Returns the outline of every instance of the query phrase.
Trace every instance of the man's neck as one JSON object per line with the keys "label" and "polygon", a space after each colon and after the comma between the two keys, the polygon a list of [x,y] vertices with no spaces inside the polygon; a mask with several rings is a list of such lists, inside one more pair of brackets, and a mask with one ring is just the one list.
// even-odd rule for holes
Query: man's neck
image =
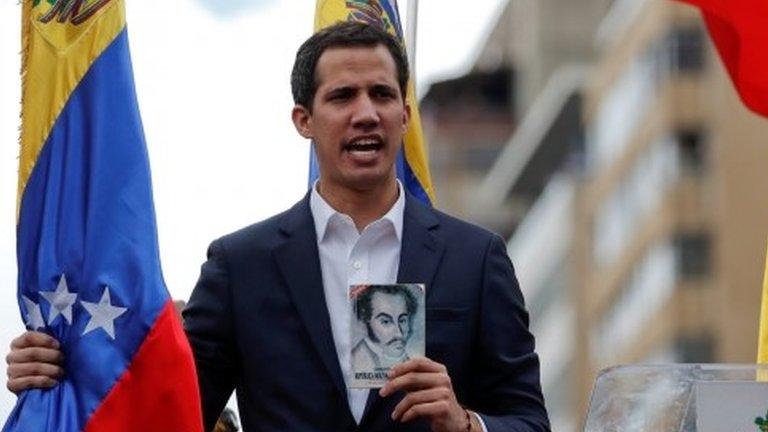
{"label": "man's neck", "polygon": [[399,192],[397,181],[393,178],[391,182],[375,186],[370,189],[360,190],[354,190],[347,188],[334,187],[324,184],[321,178],[318,184],[318,192],[333,209],[341,213],[349,215],[353,220],[358,231],[362,231],[370,223],[384,216],[392,207],[398,198]]}

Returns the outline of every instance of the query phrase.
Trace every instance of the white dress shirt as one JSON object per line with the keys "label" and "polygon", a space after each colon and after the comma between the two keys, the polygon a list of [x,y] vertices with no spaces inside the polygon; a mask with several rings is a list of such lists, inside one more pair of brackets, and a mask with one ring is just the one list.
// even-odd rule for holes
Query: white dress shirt
{"label": "white dress shirt", "polygon": [[[405,199],[402,187],[398,181],[399,194],[397,201],[383,217],[371,223],[359,232],[350,216],[337,212],[317,193],[317,183],[313,186],[310,198],[310,207],[315,225],[324,293],[330,317],[332,333],[341,369],[346,383],[350,383],[351,365],[351,324],[352,310],[348,295],[350,285],[363,284],[392,284],[396,282],[399,265]],[[347,387],[347,395],[351,411],[358,425],[362,417],[369,391],[368,389],[351,389]]]}
{"label": "white dress shirt", "polygon": [[[359,233],[352,218],[333,209],[317,191],[317,181],[312,188],[310,198],[310,207],[315,225],[325,299],[330,317],[331,328],[341,370],[346,384],[349,406],[355,420],[359,424],[362,417],[370,389],[352,389],[348,387],[351,377],[351,329],[352,307],[348,295],[350,285],[367,284],[396,284],[400,258],[405,200],[403,187],[398,180],[398,198],[388,212],[378,220],[372,222]],[[482,429],[486,430],[482,420],[478,414]]]}

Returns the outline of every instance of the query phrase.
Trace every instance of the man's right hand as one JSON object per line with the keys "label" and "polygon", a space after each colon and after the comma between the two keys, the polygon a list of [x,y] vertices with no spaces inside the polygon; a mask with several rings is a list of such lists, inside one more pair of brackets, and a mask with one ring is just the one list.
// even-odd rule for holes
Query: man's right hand
{"label": "man's right hand", "polygon": [[10,353],[6,356],[8,381],[7,386],[10,391],[17,394],[22,391],[32,388],[50,388],[56,385],[63,374],[63,356],[58,341],[49,335],[38,332],[27,331],[12,341]]}

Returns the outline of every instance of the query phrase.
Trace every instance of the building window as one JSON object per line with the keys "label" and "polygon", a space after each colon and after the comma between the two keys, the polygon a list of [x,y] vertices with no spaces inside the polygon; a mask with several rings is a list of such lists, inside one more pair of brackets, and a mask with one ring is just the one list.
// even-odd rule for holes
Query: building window
{"label": "building window", "polygon": [[708,333],[694,335],[682,335],[678,337],[676,341],[677,361],[683,363],[708,363],[714,361],[715,357],[715,344],[713,336]]}
{"label": "building window", "polygon": [[485,173],[498,157],[501,150],[499,146],[492,142],[488,142],[476,145],[468,145],[462,148],[461,157],[459,165],[472,172]]}
{"label": "building window", "polygon": [[691,72],[698,72],[702,70],[704,66],[704,34],[702,28],[697,27],[682,27],[674,28],[668,36],[668,44],[671,70],[684,73]]}
{"label": "building window", "polygon": [[691,127],[683,129],[677,131],[676,137],[679,153],[681,167],[684,173],[696,175],[702,174],[705,163],[705,136],[700,128]]}
{"label": "building window", "polygon": [[620,288],[614,301],[605,312],[591,332],[593,342],[591,355],[601,364],[613,363],[617,357],[631,348],[641,337],[644,328],[653,324],[653,320],[673,296],[677,279],[674,248],[668,239],[661,240],[650,248],[642,259],[638,261],[628,278]]}
{"label": "building window", "polygon": [[646,150],[637,156],[634,164],[609,197],[597,210],[594,229],[594,261],[597,266],[609,265],[619,256],[635,236],[639,226],[659,207],[671,186],[675,184],[679,177],[679,154],[672,136],[664,135],[658,137],[651,142]]}
{"label": "building window", "polygon": [[596,171],[609,165],[625,152],[631,141],[632,136],[640,125],[643,118],[647,113],[647,109],[653,99],[656,86],[654,80],[654,72],[655,64],[652,59],[645,55],[634,59],[606,94],[605,100],[601,103],[594,121],[587,127],[587,153],[589,169]]}
{"label": "building window", "polygon": [[692,278],[706,276],[710,274],[711,266],[711,239],[708,233],[701,232],[697,233],[683,233],[678,235],[676,240],[677,252],[677,261],[678,273],[681,278]]}

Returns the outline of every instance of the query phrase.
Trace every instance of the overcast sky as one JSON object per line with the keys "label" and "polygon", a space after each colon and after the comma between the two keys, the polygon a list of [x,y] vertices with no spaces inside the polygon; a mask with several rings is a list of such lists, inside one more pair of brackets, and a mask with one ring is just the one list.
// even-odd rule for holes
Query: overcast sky
{"label": "overcast sky", "polygon": [[[308,144],[295,133],[289,116],[292,105],[288,78],[296,48],[311,33],[315,0],[185,0],[127,1],[129,34],[139,101],[151,160],[163,268],[166,282],[174,298],[187,299],[197,277],[209,242],[221,235],[285,209],[301,197],[307,186]],[[0,0],[0,355],[4,359],[10,340],[24,330],[16,303],[15,222],[19,110],[19,0]],[[471,65],[481,44],[499,12],[505,0],[474,0],[470,10],[448,7],[455,2],[423,0],[419,3],[417,59],[417,84],[422,94],[430,82],[459,75]],[[16,398],[6,390],[5,362],[0,362],[0,422],[5,420]],[[401,13],[405,15],[406,1],[400,0]]]}

